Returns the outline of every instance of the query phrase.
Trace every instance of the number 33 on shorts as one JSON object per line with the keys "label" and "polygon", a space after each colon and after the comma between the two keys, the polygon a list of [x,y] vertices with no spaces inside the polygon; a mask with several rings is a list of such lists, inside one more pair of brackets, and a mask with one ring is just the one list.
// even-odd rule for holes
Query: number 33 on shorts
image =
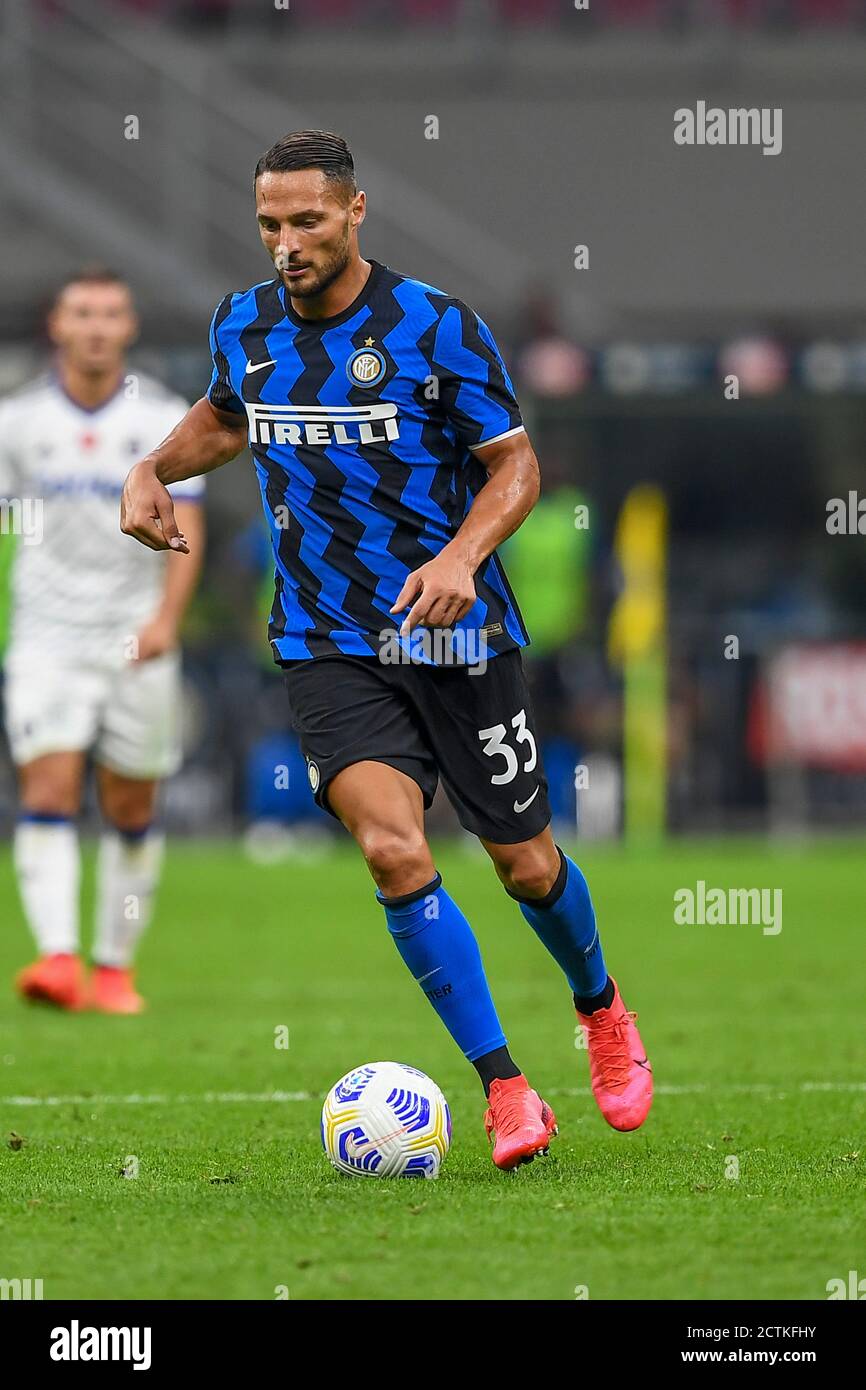
{"label": "number 33 on shorts", "polygon": [[[511,732],[501,723],[478,731],[478,736],[483,744],[482,753],[491,758],[499,757],[504,759],[504,769],[491,773],[490,780],[492,785],[499,786],[510,784],[520,772],[531,773],[537,764],[537,750],[534,736],[527,726],[525,709],[521,709],[511,720]],[[513,809],[518,813],[526,809],[535,798],[539,789],[537,784],[525,802],[515,801]]]}

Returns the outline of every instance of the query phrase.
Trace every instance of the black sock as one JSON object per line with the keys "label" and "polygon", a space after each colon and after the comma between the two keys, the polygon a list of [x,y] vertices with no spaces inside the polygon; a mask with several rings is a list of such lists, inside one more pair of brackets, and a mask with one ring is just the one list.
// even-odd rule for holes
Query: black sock
{"label": "black sock", "polygon": [[601,1008],[609,1008],[615,996],[615,987],[609,975],[604,989],[598,994],[589,997],[573,996],[575,1006],[579,1012],[585,1015],[589,1015]]}
{"label": "black sock", "polygon": [[474,1060],[473,1064],[477,1070],[484,1087],[485,1095],[489,1097],[490,1086],[495,1079],[504,1080],[522,1075],[520,1070],[513,1061],[506,1046],[502,1046]]}

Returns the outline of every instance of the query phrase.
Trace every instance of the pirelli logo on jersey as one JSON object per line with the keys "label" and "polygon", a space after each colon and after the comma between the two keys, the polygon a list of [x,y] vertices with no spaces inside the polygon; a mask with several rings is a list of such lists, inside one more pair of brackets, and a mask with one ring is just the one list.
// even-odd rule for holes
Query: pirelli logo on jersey
{"label": "pirelli logo on jersey", "polygon": [[397,405],[390,401],[357,406],[300,406],[247,403],[250,443],[259,445],[326,446],[333,444],[348,445],[366,445],[389,442],[399,438]]}

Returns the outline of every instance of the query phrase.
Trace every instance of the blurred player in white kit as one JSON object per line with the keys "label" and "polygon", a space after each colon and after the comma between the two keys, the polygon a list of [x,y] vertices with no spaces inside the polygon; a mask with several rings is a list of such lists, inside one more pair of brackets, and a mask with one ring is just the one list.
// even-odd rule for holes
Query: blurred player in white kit
{"label": "blurred player in white kit", "polygon": [[[47,324],[57,353],[55,370],[0,402],[0,498],[20,511],[13,568],[10,640],[5,662],[4,700],[7,735],[19,778],[19,817],[14,838],[14,859],[22,905],[40,955],[15,981],[21,995],[71,1010],[90,1008],[112,1013],[138,1013],[144,1005],[131,971],[136,944],[149,919],[162,861],[163,837],[156,824],[158,782],[180,767],[179,625],[198,578],[204,541],[200,478],[173,487],[180,529],[190,543],[190,555],[161,554],[131,544],[118,525],[119,495],[131,464],[161,441],[187,411],[187,402],[141,374],[128,374],[126,353],[138,330],[130,288],[112,272],[93,270],[71,279],[60,289]],[[100,808],[105,822],[98,853],[95,932],[89,976],[82,960],[79,930],[80,857],[76,825],[89,753],[93,758]]]}

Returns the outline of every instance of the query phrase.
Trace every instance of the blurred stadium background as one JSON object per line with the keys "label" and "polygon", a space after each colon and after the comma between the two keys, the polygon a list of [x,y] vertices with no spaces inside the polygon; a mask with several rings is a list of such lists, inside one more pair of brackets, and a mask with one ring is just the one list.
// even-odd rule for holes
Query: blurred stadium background
{"label": "blurred stadium background", "polygon": [[[46,363],[42,318],[54,283],[83,264],[108,263],[130,277],[144,323],[133,361],[196,399],[209,379],[207,322],[222,294],[268,277],[249,197],[255,157],[284,131],[310,125],[345,134],[371,203],[361,251],[467,299],[490,323],[511,367],[544,473],[544,499],[504,553],[534,643],[527,654],[558,821],[597,837],[653,837],[668,832],[813,829],[866,822],[866,561],[861,537],[827,532],[827,503],[866,486],[866,279],[863,274],[866,5],[862,0],[593,0],[581,11],[569,0],[140,0],[3,0],[2,17],[0,268],[0,393],[13,388]],[[174,832],[209,836],[259,826],[258,844],[281,843],[261,826],[343,835],[310,801],[301,759],[287,733],[284,689],[264,639],[271,573],[253,470],[241,459],[209,479],[207,569],[186,627],[186,766],[167,789],[166,820]],[[766,158],[759,148],[681,149],[673,141],[673,110],[702,100],[725,107],[782,107],[783,152]],[[14,823],[14,783],[6,752],[0,770],[0,829]],[[459,829],[445,802],[434,807],[434,828]],[[274,765],[293,768],[289,791],[274,789]],[[576,247],[588,247],[589,268],[575,269]],[[14,539],[1,536],[0,557],[6,569]]]}

